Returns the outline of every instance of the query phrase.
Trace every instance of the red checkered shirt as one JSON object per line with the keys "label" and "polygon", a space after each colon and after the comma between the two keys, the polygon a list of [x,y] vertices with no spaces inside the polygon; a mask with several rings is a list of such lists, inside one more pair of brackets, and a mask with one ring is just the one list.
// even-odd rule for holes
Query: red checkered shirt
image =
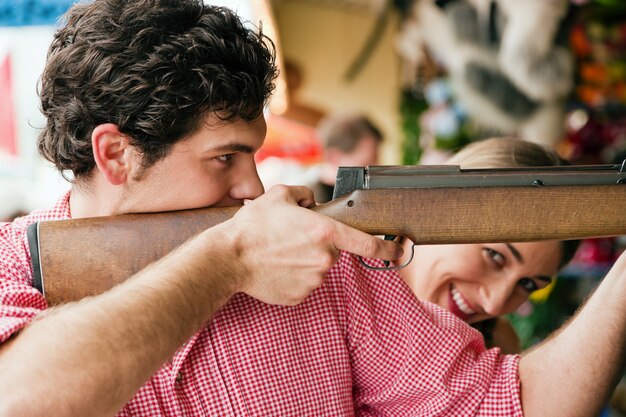
{"label": "red checkered shirt", "polygon": [[[328,272],[326,282],[297,307],[269,306],[243,294],[237,294],[217,313],[212,321],[177,351],[171,363],[166,363],[136,394],[117,416],[353,416],[522,416],[517,368],[519,356],[501,356],[496,349],[486,350],[480,334],[448,312],[432,304],[418,302],[396,273],[366,271],[352,255],[343,253],[338,264]],[[0,341],[4,341],[27,324],[47,306],[44,298],[33,286],[26,232],[27,225],[35,221],[70,218],[68,194],[52,210],[37,212],[0,227]]]}

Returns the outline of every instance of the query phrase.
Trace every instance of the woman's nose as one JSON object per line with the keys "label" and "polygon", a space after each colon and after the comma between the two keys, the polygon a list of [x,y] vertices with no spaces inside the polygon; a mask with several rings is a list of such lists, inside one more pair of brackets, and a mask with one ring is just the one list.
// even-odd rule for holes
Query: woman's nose
{"label": "woman's nose", "polygon": [[491,282],[482,286],[481,291],[481,306],[484,311],[491,316],[497,316],[503,314],[506,307],[507,303],[511,296],[512,290],[510,284],[503,282]]}

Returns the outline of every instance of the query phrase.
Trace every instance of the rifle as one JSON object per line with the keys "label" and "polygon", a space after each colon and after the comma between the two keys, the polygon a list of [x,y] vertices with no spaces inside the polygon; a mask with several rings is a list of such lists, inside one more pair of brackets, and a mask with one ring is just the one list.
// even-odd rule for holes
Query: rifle
{"label": "rifle", "polygon": [[[575,239],[624,235],[626,231],[626,161],[620,165],[600,165],[489,169],[462,169],[458,166],[392,166],[344,167],[339,169],[333,199],[328,203],[316,206],[313,210],[373,235],[402,235],[419,244],[510,242]],[[196,234],[233,216],[240,207],[227,207],[140,214],[132,214],[34,223],[27,229],[34,274],[34,284],[45,296],[49,304],[53,305],[104,292],[168,253]]]}

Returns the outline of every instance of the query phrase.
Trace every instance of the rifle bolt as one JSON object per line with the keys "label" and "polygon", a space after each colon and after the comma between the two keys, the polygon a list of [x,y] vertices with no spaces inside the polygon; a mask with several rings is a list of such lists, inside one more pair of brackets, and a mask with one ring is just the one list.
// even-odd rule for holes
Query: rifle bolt
{"label": "rifle bolt", "polygon": [[542,186],[545,184],[540,180],[533,180],[533,181],[532,185],[535,186]]}

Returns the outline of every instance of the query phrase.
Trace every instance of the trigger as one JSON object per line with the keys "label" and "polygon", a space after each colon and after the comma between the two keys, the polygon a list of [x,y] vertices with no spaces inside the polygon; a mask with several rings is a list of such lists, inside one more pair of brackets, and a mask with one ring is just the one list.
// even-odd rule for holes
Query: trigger
{"label": "trigger", "polygon": [[[384,235],[384,240],[389,241],[389,240],[392,241],[398,236],[396,235]],[[390,263],[390,261],[386,261],[385,259],[384,263],[385,267],[388,267]]]}

